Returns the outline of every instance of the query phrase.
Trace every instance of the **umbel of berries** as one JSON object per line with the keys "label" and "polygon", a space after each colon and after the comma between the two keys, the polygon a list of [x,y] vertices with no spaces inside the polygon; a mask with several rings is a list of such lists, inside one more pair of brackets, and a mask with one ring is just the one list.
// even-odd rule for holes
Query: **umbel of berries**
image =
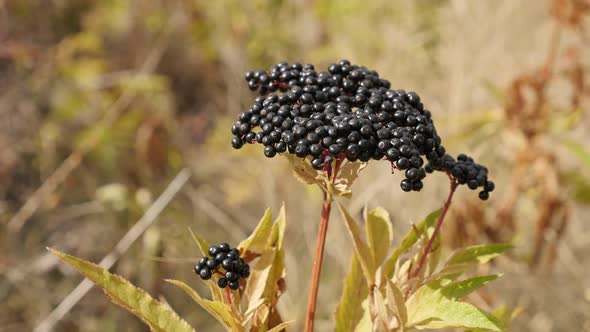
{"label": "umbel of berries", "polygon": [[220,288],[228,287],[233,290],[237,290],[240,286],[239,282],[240,278],[247,278],[250,274],[250,267],[240,256],[240,251],[236,248],[232,248],[226,243],[222,243],[217,246],[211,246],[208,250],[208,255],[204,257],[200,258],[194,269],[196,274],[203,280],[207,280],[211,279],[213,275],[218,275],[217,283]]}
{"label": "umbel of berries", "polygon": [[[423,187],[422,180],[426,177],[425,160],[432,165],[430,169],[450,172],[449,168],[435,167],[449,157],[437,132],[430,112],[425,107],[417,93],[391,89],[390,82],[380,77],[378,73],[363,66],[352,64],[346,59],[330,65],[325,71],[316,71],[314,65],[282,62],[272,66],[269,71],[262,70],[247,72],[245,76],[249,89],[259,92],[250,108],[241,114],[231,129],[233,136],[231,143],[234,148],[239,149],[246,143],[263,145],[265,157],[271,158],[278,154],[289,153],[301,158],[309,158],[312,167],[318,170],[324,169],[334,161],[346,159],[350,161],[388,160],[394,168],[404,172],[405,178],[400,184],[402,191],[420,191]],[[487,185],[487,171],[484,180],[480,181],[483,172],[476,174],[478,187],[485,186],[479,198],[486,199],[492,185]]]}

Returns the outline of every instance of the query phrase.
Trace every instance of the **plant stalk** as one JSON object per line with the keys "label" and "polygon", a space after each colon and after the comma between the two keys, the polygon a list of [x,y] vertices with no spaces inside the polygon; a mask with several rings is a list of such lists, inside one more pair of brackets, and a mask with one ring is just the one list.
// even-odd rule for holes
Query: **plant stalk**
{"label": "plant stalk", "polygon": [[434,241],[439,233],[445,217],[450,207],[451,202],[458,185],[455,179],[449,175],[451,183],[450,191],[446,201],[445,201],[442,212],[437,221],[434,231],[422,253],[417,266],[413,273],[412,272],[411,278],[417,277],[420,273],[424,265],[425,265],[426,259],[432,248]]}
{"label": "plant stalk", "polygon": [[324,191],[319,227],[318,235],[315,254],[312,270],[310,289],[308,299],[308,304],[305,325],[305,332],[313,332],[314,326],[314,322],[317,300],[321,270],[323,259],[323,255],[329,220],[331,208],[331,200],[327,193]]}

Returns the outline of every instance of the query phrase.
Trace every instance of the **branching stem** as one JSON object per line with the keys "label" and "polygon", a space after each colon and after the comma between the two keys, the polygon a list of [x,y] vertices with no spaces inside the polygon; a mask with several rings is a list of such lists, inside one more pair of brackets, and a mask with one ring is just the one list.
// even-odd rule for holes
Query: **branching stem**
{"label": "branching stem", "polygon": [[448,173],[450,181],[450,191],[441,213],[436,223],[434,231],[422,253],[417,266],[413,273],[412,272],[411,278],[417,277],[420,273],[424,265],[425,265],[426,259],[432,248],[433,243],[437,236],[443,223],[445,217],[449,209],[454,194],[457,188],[458,184],[456,180]]}

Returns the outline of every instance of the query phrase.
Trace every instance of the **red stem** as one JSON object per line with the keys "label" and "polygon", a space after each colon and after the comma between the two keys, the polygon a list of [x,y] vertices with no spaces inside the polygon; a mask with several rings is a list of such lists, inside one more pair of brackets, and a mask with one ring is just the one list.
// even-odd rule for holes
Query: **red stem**
{"label": "red stem", "polygon": [[232,303],[230,290],[227,286],[226,289],[226,299],[228,304],[231,305]]}
{"label": "red stem", "polygon": [[[313,332],[314,326],[314,322],[321,271],[323,259],[323,255],[331,208],[331,197],[329,197],[327,192],[323,191],[323,195],[322,208],[320,218],[319,228],[313,265],[312,269],[311,282],[308,300],[308,304],[304,332]],[[325,170],[327,173],[329,179],[333,182],[335,181],[341,164],[343,160],[339,157],[336,161],[334,169],[332,169],[331,165],[326,165]]]}
{"label": "red stem", "polygon": [[328,226],[331,207],[331,203],[326,192],[324,192],[318,235],[315,254],[312,271],[311,280],[311,284],[308,299],[308,303],[305,327],[305,332],[312,332],[314,327],[314,318],[316,309],[318,289],[319,289],[319,281],[323,259],[323,255]]}
{"label": "red stem", "polygon": [[420,273],[426,261],[426,259],[438,234],[443,223],[445,217],[448,211],[454,194],[458,185],[455,179],[449,175],[451,183],[450,191],[440,216],[437,222],[433,233],[422,253],[419,261],[415,271],[411,275],[412,278],[417,277]]}

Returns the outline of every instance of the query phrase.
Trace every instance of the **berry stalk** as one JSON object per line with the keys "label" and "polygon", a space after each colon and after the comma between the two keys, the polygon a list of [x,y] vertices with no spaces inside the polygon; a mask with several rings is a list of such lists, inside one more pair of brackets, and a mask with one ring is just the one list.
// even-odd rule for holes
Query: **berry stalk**
{"label": "berry stalk", "polygon": [[314,328],[314,317],[315,315],[321,270],[323,259],[323,255],[329,220],[331,208],[331,199],[326,192],[324,192],[322,206],[319,228],[315,254],[312,270],[311,283],[308,299],[308,303],[305,326],[305,332],[312,332]]}
{"label": "berry stalk", "polygon": [[445,217],[450,207],[452,200],[454,194],[458,186],[457,180],[449,174],[450,184],[450,191],[441,213],[436,223],[434,231],[422,253],[418,264],[411,276],[411,278],[417,277],[420,273],[426,261],[427,256],[430,252],[435,239],[438,234],[443,223]]}

